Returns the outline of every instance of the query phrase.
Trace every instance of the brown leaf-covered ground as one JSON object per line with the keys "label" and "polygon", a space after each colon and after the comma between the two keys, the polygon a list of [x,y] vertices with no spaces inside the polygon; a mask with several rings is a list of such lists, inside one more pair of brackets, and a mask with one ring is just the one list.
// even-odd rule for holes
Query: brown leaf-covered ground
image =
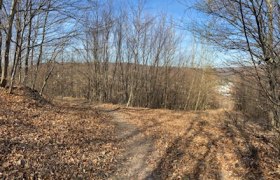
{"label": "brown leaf-covered ground", "polygon": [[250,121],[244,121],[244,117],[240,114],[232,111],[218,110],[195,112],[189,112],[165,110],[157,110],[141,108],[128,108],[112,105],[96,105],[87,103],[83,100],[65,99],[51,105],[27,88],[16,89],[15,95],[9,95],[1,88],[0,93],[0,178],[16,178],[67,179],[72,178],[77,179],[280,179],[279,151],[273,144],[277,136],[259,125]]}
{"label": "brown leaf-covered ground", "polygon": [[31,91],[27,88],[19,90],[15,90],[15,95],[9,95],[1,88],[0,96],[0,179],[5,178],[14,179],[15,177],[19,178],[64,179],[75,177],[85,179],[106,179],[110,173],[114,172],[116,168],[115,158],[119,148],[117,144],[113,143],[115,132],[115,128],[113,124],[109,123],[110,117],[95,110],[87,107],[79,106],[55,106],[45,103],[39,102],[37,96],[33,97]]}

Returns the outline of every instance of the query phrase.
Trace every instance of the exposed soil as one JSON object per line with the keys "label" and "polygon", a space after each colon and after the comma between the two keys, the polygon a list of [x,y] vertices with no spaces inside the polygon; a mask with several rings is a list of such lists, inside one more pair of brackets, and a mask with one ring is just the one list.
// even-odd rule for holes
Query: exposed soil
{"label": "exposed soil", "polygon": [[127,122],[125,117],[119,113],[114,112],[112,121],[116,124],[117,130],[117,134],[118,134],[117,138],[124,149],[123,153],[118,156],[117,158],[120,163],[116,172],[112,175],[111,179],[144,179],[148,174],[147,161],[146,163],[147,158],[153,151],[153,143],[151,137],[146,137],[141,135],[140,129],[136,126]]}
{"label": "exposed soil", "polygon": [[81,99],[64,99],[52,105],[46,102],[42,104],[29,89],[17,89],[14,95],[9,95],[1,88],[0,93],[0,179],[26,178],[61,179],[77,178],[82,179],[280,179],[279,150],[273,145],[277,136],[253,121],[244,121],[244,117],[240,114],[232,111],[222,110],[216,110],[196,112],[189,112],[165,110],[157,110],[141,108],[128,108],[112,105],[93,105]]}

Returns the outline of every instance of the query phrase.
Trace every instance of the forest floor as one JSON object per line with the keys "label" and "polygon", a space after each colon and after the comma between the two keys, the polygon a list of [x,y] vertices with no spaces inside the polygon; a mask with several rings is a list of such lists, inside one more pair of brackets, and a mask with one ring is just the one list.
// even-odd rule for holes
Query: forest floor
{"label": "forest floor", "polygon": [[280,179],[280,151],[273,145],[277,136],[258,123],[246,120],[240,113],[224,109],[190,112],[159,109],[131,108],[108,104],[97,105],[88,103],[84,100],[67,98],[50,104],[34,92],[27,88],[16,89],[14,95],[9,95],[4,89],[0,89],[0,179],[24,178],[29,179],[67,179],[71,178],[80,179]]}

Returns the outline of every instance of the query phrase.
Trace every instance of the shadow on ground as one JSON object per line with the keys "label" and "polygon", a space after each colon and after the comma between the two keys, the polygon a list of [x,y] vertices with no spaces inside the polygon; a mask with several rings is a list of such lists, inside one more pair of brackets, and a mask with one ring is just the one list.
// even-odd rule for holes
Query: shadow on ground
{"label": "shadow on ground", "polygon": [[273,144],[273,136],[256,124],[245,121],[240,114],[233,112],[216,111],[202,112],[186,112],[163,110],[152,110],[122,109],[112,112],[103,112],[93,108],[86,102],[80,103],[78,101],[71,104],[66,103],[61,106],[54,106],[49,108],[28,106],[24,104],[14,104],[1,105],[0,116],[0,178],[60,178],[101,179],[212,179],[280,179],[279,164],[279,151]]}

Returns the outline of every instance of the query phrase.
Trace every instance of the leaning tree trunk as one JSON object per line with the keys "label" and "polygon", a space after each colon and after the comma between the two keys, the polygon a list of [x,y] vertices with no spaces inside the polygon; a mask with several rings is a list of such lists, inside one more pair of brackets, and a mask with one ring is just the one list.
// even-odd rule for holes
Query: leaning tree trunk
{"label": "leaning tree trunk", "polygon": [[46,75],[44,79],[44,81],[40,91],[40,95],[42,96],[45,88],[50,77],[55,67],[54,62],[53,65]]}

